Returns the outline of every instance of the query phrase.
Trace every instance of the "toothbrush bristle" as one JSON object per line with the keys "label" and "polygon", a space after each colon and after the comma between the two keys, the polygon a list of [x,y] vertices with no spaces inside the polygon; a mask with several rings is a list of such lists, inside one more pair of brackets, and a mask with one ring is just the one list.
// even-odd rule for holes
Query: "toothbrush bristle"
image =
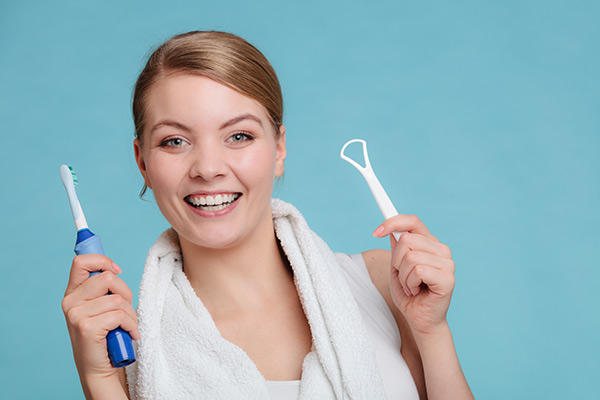
{"label": "toothbrush bristle", "polygon": [[68,166],[69,170],[70,170],[72,175],[74,187],[78,185],[78,180],[76,175],[75,172],[71,166]]}

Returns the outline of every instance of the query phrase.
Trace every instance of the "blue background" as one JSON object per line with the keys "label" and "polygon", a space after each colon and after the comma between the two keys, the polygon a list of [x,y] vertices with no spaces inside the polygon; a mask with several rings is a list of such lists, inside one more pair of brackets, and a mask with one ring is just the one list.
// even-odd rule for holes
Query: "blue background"
{"label": "blue background", "polygon": [[463,369],[477,399],[588,398],[597,396],[597,380],[600,370],[599,273],[600,173],[600,3],[593,1],[311,1],[174,1],[167,5],[157,1],[1,1],[0,6],[0,49],[1,215],[0,341],[0,398],[82,398],[60,303],[68,278],[75,232],[58,169],[63,162],[74,166],[80,180],[78,193],[91,228],[102,236],[106,252],[124,269],[123,278],[137,294],[146,251],[166,225],[154,202],[137,198],[142,182],[133,159],[130,109],[132,86],[151,48],[176,33],[198,29],[226,30],[241,35],[262,50],[277,70],[284,90],[288,147],[285,178],[275,195],[296,204],[313,228],[336,250],[353,253],[390,244],[369,236],[382,219],[363,178],[337,155],[346,140],[358,137],[368,140],[372,165],[400,213],[417,214],[435,235],[451,246],[457,266],[457,283],[449,317]]}

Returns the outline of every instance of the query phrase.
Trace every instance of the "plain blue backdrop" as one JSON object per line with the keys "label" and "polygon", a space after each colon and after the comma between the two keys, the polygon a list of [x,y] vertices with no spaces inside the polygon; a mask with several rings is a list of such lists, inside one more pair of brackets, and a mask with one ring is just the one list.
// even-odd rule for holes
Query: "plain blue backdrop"
{"label": "plain blue backdrop", "polygon": [[90,226],[103,237],[105,250],[124,270],[122,277],[137,295],[146,251],[166,225],[155,204],[137,198],[142,182],[133,159],[130,108],[133,84],[151,48],[176,33],[199,29],[227,30],[242,36],[262,50],[277,70],[283,87],[288,147],[285,178],[274,194],[297,205],[311,225],[336,251],[353,253],[390,244],[370,237],[382,218],[361,175],[337,156],[344,142],[356,137],[368,140],[372,164],[400,213],[417,214],[435,235],[452,248],[457,267],[457,282],[449,317],[462,366],[477,399],[595,398],[600,367],[600,307],[598,245],[600,241],[600,5],[594,1],[302,1],[137,1],[1,1],[0,10],[1,233],[0,318],[0,398],[78,399],[82,396],[60,303],[68,278],[75,232],[57,167],[64,163],[74,166],[80,181],[78,192]]}

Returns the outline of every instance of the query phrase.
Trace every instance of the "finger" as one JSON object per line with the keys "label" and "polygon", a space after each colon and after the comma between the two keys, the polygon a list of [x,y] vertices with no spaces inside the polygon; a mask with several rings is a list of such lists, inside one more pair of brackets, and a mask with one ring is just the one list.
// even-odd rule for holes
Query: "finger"
{"label": "finger", "polygon": [[442,297],[452,293],[454,285],[454,276],[445,271],[426,265],[416,265],[411,271],[411,272],[407,278],[407,290],[413,295],[419,294],[421,290],[421,284],[425,284],[430,291]]}
{"label": "finger", "polygon": [[373,236],[378,237],[384,237],[396,232],[407,232],[420,234],[429,238],[435,241],[439,241],[436,237],[431,234],[423,222],[419,218],[414,215],[397,215],[386,220],[373,232]]}
{"label": "finger", "polygon": [[122,271],[119,266],[106,256],[98,254],[87,254],[83,255],[78,255],[74,258],[70,272],[69,282],[66,289],[65,294],[69,293],[88,279],[91,272],[100,271],[111,271],[116,274],[121,273]]}
{"label": "finger", "polygon": [[105,295],[109,292],[113,294],[117,294],[123,296],[130,304],[133,298],[131,290],[125,282],[111,271],[106,271],[102,273],[92,276],[75,290],[81,292],[81,300],[86,301]]}
{"label": "finger", "polygon": [[[407,232],[403,234],[397,242],[393,244],[392,264],[398,265],[408,251],[416,250],[451,259],[452,255],[449,247],[442,243],[434,241],[422,235]],[[390,239],[396,241],[391,234]]]}
{"label": "finger", "polygon": [[68,321],[74,324],[83,319],[97,316],[111,311],[122,310],[126,312],[129,316],[137,322],[137,316],[130,302],[121,296],[115,294],[111,294],[94,299],[83,303],[68,310],[67,315]]}
{"label": "finger", "polygon": [[128,332],[133,339],[138,340],[141,338],[137,325],[137,321],[133,320],[124,310],[115,310],[95,316],[83,319],[78,324],[79,333],[85,337],[94,337],[100,340],[104,339],[109,332],[119,327]]}
{"label": "finger", "polygon": [[394,264],[395,260],[392,260],[392,266],[398,269],[399,273],[399,279],[404,288],[408,289],[407,284],[407,279],[409,275],[416,266],[421,265],[427,266],[453,274],[454,272],[454,263],[451,259],[420,251],[412,250],[407,252],[406,252],[399,264]]}
{"label": "finger", "polygon": [[89,278],[66,295],[63,300],[63,311],[67,312],[71,308],[77,306],[81,303],[103,296],[110,292],[121,296],[131,303],[133,296],[131,291],[127,284],[111,271],[106,271]]}
{"label": "finger", "polygon": [[399,273],[397,269],[393,268],[391,268],[390,289],[391,294],[397,293],[404,292],[407,297],[411,295],[406,288],[405,290],[404,286],[400,283],[399,277]]}

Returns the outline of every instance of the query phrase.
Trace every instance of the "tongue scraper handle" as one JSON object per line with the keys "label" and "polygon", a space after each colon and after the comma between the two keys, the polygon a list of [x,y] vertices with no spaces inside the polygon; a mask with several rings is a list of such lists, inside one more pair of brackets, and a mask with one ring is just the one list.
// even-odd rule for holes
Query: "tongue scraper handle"
{"label": "tongue scraper handle", "polygon": [[[361,139],[354,139],[347,142],[342,148],[340,152],[340,157],[352,165],[362,174],[370,188],[375,199],[383,215],[386,220],[394,216],[398,215],[398,213],[376,176],[371,166],[368,155],[366,142]],[[354,160],[345,155],[344,152],[348,145],[357,142],[361,143],[363,148],[363,155],[365,163],[365,167],[362,166]],[[403,232],[393,232],[395,239],[398,240]]]}

